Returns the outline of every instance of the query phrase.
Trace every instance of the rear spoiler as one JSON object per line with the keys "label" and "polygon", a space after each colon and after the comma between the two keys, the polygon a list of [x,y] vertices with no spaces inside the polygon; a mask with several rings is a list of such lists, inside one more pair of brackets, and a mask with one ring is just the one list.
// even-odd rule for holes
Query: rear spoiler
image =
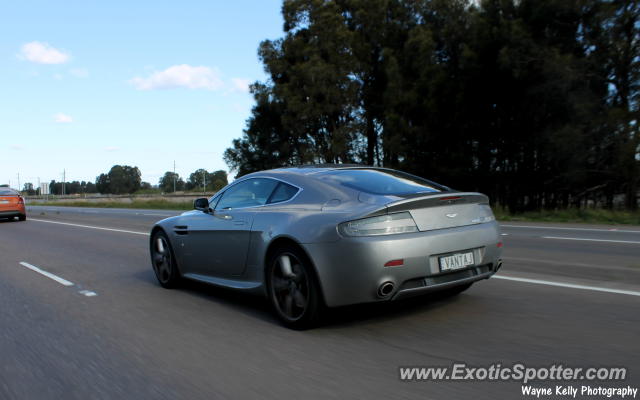
{"label": "rear spoiler", "polygon": [[449,192],[445,193],[437,193],[422,195],[404,199],[386,204],[386,212],[389,213],[404,211],[412,209],[435,207],[450,205],[473,204],[489,204],[489,198],[483,194],[475,192]]}

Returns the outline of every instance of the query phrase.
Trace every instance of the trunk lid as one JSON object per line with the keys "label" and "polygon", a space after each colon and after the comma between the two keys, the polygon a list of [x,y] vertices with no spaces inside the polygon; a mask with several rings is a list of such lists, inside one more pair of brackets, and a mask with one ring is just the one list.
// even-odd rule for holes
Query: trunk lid
{"label": "trunk lid", "polygon": [[0,204],[5,204],[3,205],[12,204],[18,204],[19,202],[19,196],[15,195],[0,195]]}
{"label": "trunk lid", "polygon": [[419,231],[425,231],[472,225],[491,221],[495,219],[491,210],[488,197],[480,193],[470,192],[449,192],[417,196],[393,202],[386,205],[388,213],[409,211],[417,226]]}

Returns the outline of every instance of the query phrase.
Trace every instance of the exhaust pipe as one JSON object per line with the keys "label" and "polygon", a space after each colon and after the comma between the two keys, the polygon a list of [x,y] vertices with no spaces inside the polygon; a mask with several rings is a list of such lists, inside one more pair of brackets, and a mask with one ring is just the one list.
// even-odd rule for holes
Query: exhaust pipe
{"label": "exhaust pipe", "polygon": [[394,284],[391,282],[385,282],[379,286],[377,293],[380,298],[383,298],[389,296],[392,292],[394,288]]}
{"label": "exhaust pipe", "polygon": [[496,272],[501,268],[503,263],[502,260],[499,260],[497,264],[496,263],[495,272]]}

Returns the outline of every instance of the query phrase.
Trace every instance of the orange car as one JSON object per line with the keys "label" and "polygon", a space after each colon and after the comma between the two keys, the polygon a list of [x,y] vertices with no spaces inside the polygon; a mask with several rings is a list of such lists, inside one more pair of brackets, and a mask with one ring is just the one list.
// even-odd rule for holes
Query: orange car
{"label": "orange car", "polygon": [[26,213],[24,199],[17,191],[6,187],[0,187],[0,218],[14,219],[16,216],[21,221],[26,221]]}

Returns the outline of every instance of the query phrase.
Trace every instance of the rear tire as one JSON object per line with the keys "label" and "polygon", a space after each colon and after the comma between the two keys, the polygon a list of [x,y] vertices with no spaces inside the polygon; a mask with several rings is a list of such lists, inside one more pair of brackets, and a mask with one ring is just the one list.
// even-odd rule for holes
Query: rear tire
{"label": "rear tire", "polygon": [[22,215],[21,215],[18,217],[19,221],[25,221],[27,218],[25,214],[24,214]]}
{"label": "rear tire", "polygon": [[167,235],[162,231],[158,230],[153,235],[150,245],[150,250],[152,266],[157,279],[161,286],[168,289],[177,287],[180,280],[180,276],[175,259],[174,253]]}
{"label": "rear tire", "polygon": [[306,256],[300,249],[293,246],[284,246],[277,249],[269,259],[265,278],[270,302],[275,313],[285,326],[292,329],[301,330],[312,328],[319,323],[323,304],[321,299],[320,288],[313,270]]}

